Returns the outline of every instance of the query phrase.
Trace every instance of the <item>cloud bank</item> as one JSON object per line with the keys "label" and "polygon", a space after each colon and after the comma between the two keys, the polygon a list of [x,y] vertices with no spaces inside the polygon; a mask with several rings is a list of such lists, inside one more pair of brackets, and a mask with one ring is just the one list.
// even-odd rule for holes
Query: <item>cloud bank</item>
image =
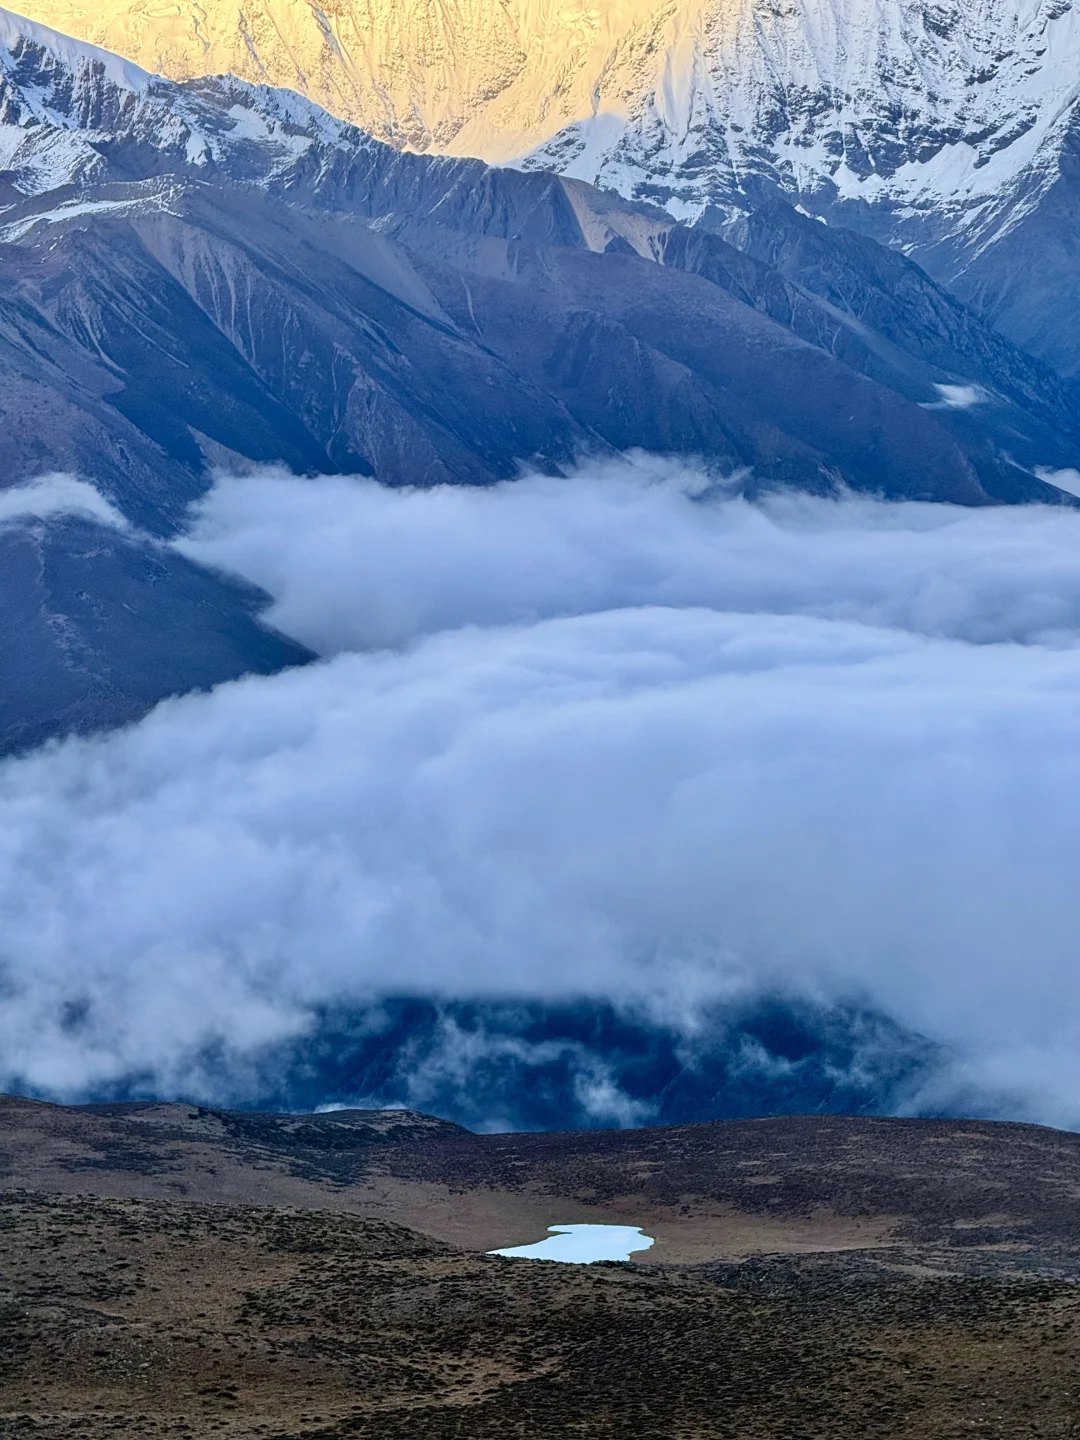
{"label": "cloud bank", "polygon": [[1039,507],[968,508],[850,497],[840,503],[800,494],[773,495],[756,504],[727,496],[687,465],[637,456],[588,468],[570,479],[535,477],[486,489],[447,486],[407,491],[342,477],[303,482],[282,474],[222,479],[202,504],[182,550],[195,560],[240,574],[276,597],[267,619],[321,653],[401,646],[423,636],[465,625],[512,625],[631,606],[700,607],[741,613],[802,614],[973,642],[1074,643],[1080,632],[1080,511]]}
{"label": "cloud bank", "polygon": [[[315,1016],[375,1015],[390,997],[414,996],[433,1006],[599,1004],[679,1035],[691,1061],[705,1025],[779,995],[818,1014],[869,1012],[940,1049],[947,1062],[921,1075],[912,1106],[977,1105],[1064,1123],[1080,1121],[1079,889],[1073,873],[1080,835],[1080,515],[1061,509],[986,510],[782,496],[756,506],[713,492],[690,470],[640,458],[561,480],[531,478],[486,490],[387,491],[370,482],[261,476],[221,481],[198,514],[185,553],[244,575],[275,597],[270,620],[329,658],[311,667],[166,703],[129,731],[58,745],[0,767],[0,1057],[7,1082],[67,1096],[132,1080],[150,1091],[227,1099],[256,1058],[311,1034]],[[598,1065],[578,1067],[598,1117],[631,1122],[648,1112]],[[477,1064],[475,1033],[460,1018],[438,1064]],[[539,1045],[502,1028],[496,1046]]]}

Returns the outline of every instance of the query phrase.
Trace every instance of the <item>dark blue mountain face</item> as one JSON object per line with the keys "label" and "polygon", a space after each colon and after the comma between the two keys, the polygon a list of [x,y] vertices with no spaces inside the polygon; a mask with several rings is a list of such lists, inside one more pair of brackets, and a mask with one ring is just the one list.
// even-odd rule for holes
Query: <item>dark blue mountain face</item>
{"label": "dark blue mountain face", "polygon": [[[369,1007],[318,1013],[306,1038],[240,1058],[223,1054],[203,1056],[201,1070],[215,1090],[210,1103],[240,1108],[309,1112],[323,1105],[410,1106],[479,1130],[577,1129],[656,1123],[671,1124],[766,1114],[807,1113],[888,1114],[916,1103],[921,1087],[943,1068],[942,1052],[879,1014],[853,1004],[828,1009],[777,996],[704,1014],[692,1034],[604,1002],[439,1002],[417,998],[390,998]],[[154,1097],[153,1087],[133,1076],[119,1085],[82,1097],[99,1102]]]}
{"label": "dark blue mountain face", "polygon": [[136,718],[187,678],[189,687],[211,685],[245,672],[268,673],[310,660],[310,651],[261,624],[257,614],[266,597],[194,565],[166,547],[82,517],[68,516],[46,520],[25,520],[0,526],[0,608],[5,620],[0,649],[0,750],[23,750],[58,732],[112,728]]}

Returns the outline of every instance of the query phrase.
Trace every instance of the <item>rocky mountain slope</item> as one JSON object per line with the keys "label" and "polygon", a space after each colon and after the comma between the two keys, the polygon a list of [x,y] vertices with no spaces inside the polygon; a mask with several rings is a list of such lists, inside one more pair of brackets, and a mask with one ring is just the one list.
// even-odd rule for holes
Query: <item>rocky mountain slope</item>
{"label": "rocky mountain slope", "polygon": [[[551,469],[584,452],[638,445],[702,455],[727,468],[818,488],[838,478],[853,487],[970,501],[1041,493],[1029,469],[1069,458],[1078,422],[1071,389],[980,324],[913,268],[872,248],[860,256],[841,238],[803,267],[786,247],[784,270],[706,233],[674,225],[666,213],[618,203],[583,184],[395,153],[292,95],[218,79],[178,87],[9,16],[0,86],[8,193],[0,219],[11,311],[6,338],[25,389],[62,391],[50,440],[9,427],[7,471],[14,479],[40,464],[43,443],[55,468],[77,463],[133,521],[159,531],[177,522],[208,459],[282,460],[294,467],[374,473],[387,483],[479,482],[512,474],[523,461]],[[943,385],[971,390],[974,406],[942,404]],[[799,222],[782,206],[769,225],[777,238]]]}
{"label": "rocky mountain slope", "polygon": [[270,673],[311,659],[310,651],[263,625],[257,617],[266,597],[207,571],[143,537],[133,536],[75,514],[48,519],[27,515],[0,525],[0,603],[5,617],[6,639],[0,646],[0,749],[25,749],[69,729],[106,729],[122,723],[184,684],[210,685],[245,672]]}
{"label": "rocky mountain slope", "polygon": [[4,12],[0,17],[0,467],[8,485],[66,471],[94,484],[130,530],[112,528],[95,561],[106,625],[48,580],[27,591],[17,569],[5,572],[9,611],[26,619],[6,636],[1,666],[20,668],[42,642],[73,693],[93,674],[86,702],[26,696],[26,712],[0,720],[7,749],[58,731],[127,719],[166,694],[303,657],[251,630],[252,597],[212,577],[180,585],[170,610],[178,634],[206,600],[230,638],[222,645],[178,644],[154,666],[111,564],[137,572],[147,535],[168,542],[215,467],[278,461],[299,472],[374,474],[387,484],[488,483],[528,467],[565,471],[577,458],[635,447],[692,455],[747,484],[856,489],[964,503],[1066,497],[1036,477],[1074,462],[1080,425],[1073,387],[995,332],[910,262],[872,242],[819,226],[779,201],[758,210],[730,240],[576,181],[394,151],[295,95],[226,78],[176,84]]}
{"label": "rocky mountain slope", "polygon": [[899,246],[1042,358],[1074,374],[1080,365],[1074,318],[1077,311],[1074,162],[1080,47],[1080,10],[1073,0],[795,0],[684,0],[659,8],[637,2],[597,7],[533,0],[461,0],[444,5],[360,3],[319,8],[289,0],[226,1],[164,12],[145,4],[36,0],[30,14],[179,79],[221,71],[296,89],[389,143],[553,170],[666,206],[678,219],[736,212],[779,193],[817,214]]}

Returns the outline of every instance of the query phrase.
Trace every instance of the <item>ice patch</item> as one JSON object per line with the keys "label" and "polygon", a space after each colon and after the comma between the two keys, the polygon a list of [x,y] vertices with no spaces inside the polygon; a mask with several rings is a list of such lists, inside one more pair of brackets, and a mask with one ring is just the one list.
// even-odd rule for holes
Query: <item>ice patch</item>
{"label": "ice patch", "polygon": [[508,1258],[524,1258],[578,1264],[590,1264],[605,1261],[627,1261],[632,1254],[646,1250],[654,1244],[654,1239],[644,1234],[640,1227],[608,1224],[583,1223],[549,1226],[549,1238],[531,1244],[494,1250],[486,1253]]}
{"label": "ice patch", "polygon": [[11,243],[21,239],[40,223],[52,224],[88,215],[127,210],[136,202],[127,199],[121,200],[80,201],[67,204],[48,211],[39,212],[11,224],[0,230],[0,241]]}

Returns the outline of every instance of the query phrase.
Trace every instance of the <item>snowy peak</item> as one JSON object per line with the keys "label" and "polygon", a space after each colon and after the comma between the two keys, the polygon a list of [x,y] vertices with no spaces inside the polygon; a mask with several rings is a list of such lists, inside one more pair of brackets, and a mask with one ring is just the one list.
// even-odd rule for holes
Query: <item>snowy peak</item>
{"label": "snowy peak", "polygon": [[[101,94],[142,94],[151,77],[138,66],[109,51],[78,40],[8,10],[0,9],[0,75],[9,86],[24,89],[23,102],[32,104],[39,119],[47,116],[55,122],[61,115],[81,112],[80,125],[90,124],[90,105]],[[1,112],[4,123],[18,122],[18,114]],[[38,87],[37,95],[31,94],[31,87]]]}
{"label": "snowy peak", "polygon": [[[724,229],[763,201],[777,197],[903,250],[1024,345],[1068,373],[1080,373],[1080,340],[1071,315],[1080,309],[1080,255],[1074,255],[1072,202],[1065,199],[1046,233],[1039,229],[1071,146],[1080,82],[1080,0],[664,0],[343,0],[201,0],[165,9],[130,0],[25,0],[35,20],[127,57],[134,67],[8,17],[0,116],[25,128],[0,134],[0,169],[16,170],[23,190],[96,172],[94,124],[123,123],[145,143],[211,169],[224,161],[247,178],[296,176],[302,188],[329,165],[339,186],[364,133],[404,151],[437,152],[559,174],[665,207],[674,218]],[[78,122],[84,139],[43,141],[24,127],[43,112],[62,126]],[[1064,289],[1076,303],[1064,320],[1059,297]],[[10,100],[13,73],[22,96]]]}
{"label": "snowy peak", "polygon": [[203,171],[224,165],[241,179],[280,176],[321,146],[355,149],[371,143],[302,96],[221,76],[180,85],[111,53],[0,9],[0,170],[7,171],[17,191],[27,195],[45,194],[63,185],[83,185],[106,174],[105,153],[120,143],[135,143],[159,154],[168,169],[182,163]]}
{"label": "snowy peak", "polygon": [[[601,7],[570,0],[339,0],[328,10],[298,0],[203,0],[167,16],[129,0],[106,0],[91,11],[79,0],[29,0],[44,26],[0,11],[0,173],[23,196],[122,177],[118,146],[141,177],[179,172],[273,186],[294,200],[349,201],[373,185],[385,214],[449,209],[434,169],[417,166],[416,149],[482,157],[564,177],[555,205],[536,208],[537,224],[546,243],[564,230],[601,249],[616,240],[643,256],[656,252],[649,221],[610,234],[591,195],[582,218],[572,184],[586,181],[738,240],[740,218],[776,198],[904,251],[1023,346],[1068,375],[1080,374],[1080,260],[1069,166],[1080,86],[1080,0],[667,0],[613,0]],[[491,176],[459,160],[454,204],[472,205]],[[386,164],[378,139],[399,150],[397,167]],[[94,47],[102,44],[125,53],[127,62]]]}
{"label": "snowy peak", "polygon": [[[656,52],[655,72],[634,84],[622,60],[603,76],[594,114],[538,149],[534,164],[556,159],[583,177],[629,189],[640,171],[690,205],[722,200],[768,181],[803,194],[834,187],[840,198],[879,198],[883,190],[912,201],[929,191],[949,198],[990,192],[1035,155],[1042,140],[1075,101],[1080,80],[1078,12],[1070,0],[963,0],[935,4],[898,0],[719,0],[679,35],[675,24]],[[604,139],[623,97],[625,121],[613,142]]]}
{"label": "snowy peak", "polygon": [[150,77],[134,64],[0,9],[0,168],[14,173],[17,187],[28,193],[42,193],[62,184],[85,180],[100,169],[100,156],[83,132],[111,132],[130,125],[147,91]]}
{"label": "snowy peak", "polygon": [[1080,72],[1080,19],[1073,0],[679,0],[657,7],[652,0],[620,0],[600,6],[567,0],[336,0],[322,9],[292,0],[211,0],[166,14],[121,0],[88,7],[79,0],[33,0],[33,15],[180,80],[211,72],[294,88],[379,138],[399,146],[556,167],[568,174],[693,210],[764,182],[807,193],[834,186],[839,197],[893,195],[913,204],[926,194],[970,197],[990,193],[1033,158],[1076,101]]}

